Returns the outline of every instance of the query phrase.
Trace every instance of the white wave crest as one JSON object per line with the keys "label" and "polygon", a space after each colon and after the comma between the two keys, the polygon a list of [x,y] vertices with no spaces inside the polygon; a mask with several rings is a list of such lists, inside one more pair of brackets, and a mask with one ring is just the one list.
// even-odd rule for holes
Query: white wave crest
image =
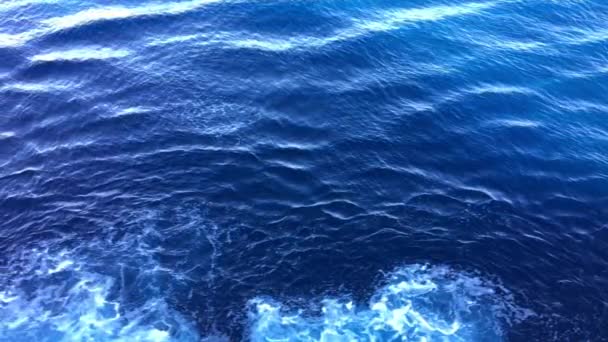
{"label": "white wave crest", "polygon": [[31,57],[30,60],[34,62],[72,61],[104,60],[107,59],[122,58],[129,55],[130,51],[123,49],[119,49],[115,50],[110,48],[101,47],[97,47],[90,47],[58,51],[54,51],[36,55]]}
{"label": "white wave crest", "polygon": [[284,38],[263,38],[256,34],[252,34],[244,38],[242,33],[235,35],[227,33],[216,34],[208,43],[217,42],[219,36],[222,43],[230,46],[270,51],[285,51],[295,49],[301,49],[320,48],[334,43],[352,40],[370,34],[382,32],[387,32],[400,29],[404,26],[447,19],[453,17],[478,14],[495,6],[497,3],[489,2],[484,3],[472,2],[450,6],[446,5],[416,8],[405,8],[381,11],[365,18],[357,18],[353,19],[352,25],[327,37],[312,37],[304,36]]}

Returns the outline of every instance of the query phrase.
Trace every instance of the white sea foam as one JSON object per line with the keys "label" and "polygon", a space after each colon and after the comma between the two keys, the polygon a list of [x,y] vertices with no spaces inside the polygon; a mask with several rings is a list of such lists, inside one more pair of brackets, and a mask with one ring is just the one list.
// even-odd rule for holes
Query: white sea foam
{"label": "white sea foam", "polygon": [[[173,280],[180,271],[178,266],[170,271],[156,262],[154,256],[158,231],[146,229],[136,235],[130,235],[120,242],[107,246],[102,242],[89,243],[83,250],[53,251],[46,249],[28,250],[12,259],[0,288],[0,341],[120,341],[181,342],[200,341],[201,337],[191,322],[168,305],[157,277],[160,274],[171,274]],[[308,312],[303,308],[297,309],[270,299],[258,298],[252,300],[247,340],[254,341],[487,341],[500,341],[509,325],[530,316],[530,312],[517,307],[508,291],[495,283],[468,273],[441,266],[411,265],[397,269],[373,295],[367,304],[361,304],[345,298],[325,298],[317,311]],[[210,244],[205,244],[206,249],[217,249],[213,230],[206,233]],[[128,284],[124,272],[133,272],[136,280],[136,284]],[[182,232],[196,235],[197,231],[188,225]],[[137,299],[129,301],[123,292],[128,288],[135,292],[127,296]],[[212,255],[211,270],[215,267]],[[201,251],[191,251],[199,255]]]}
{"label": "white sea foam", "polygon": [[[10,285],[0,289],[0,341],[54,341],[121,341],[161,342],[168,341],[199,341],[200,337],[192,325],[165,303],[162,297],[152,292],[143,291],[139,305],[125,305],[116,291],[120,284],[119,278],[90,271],[86,263],[77,261],[71,253],[52,253],[46,250],[34,250],[13,261],[15,270],[5,280],[10,279]],[[148,283],[154,282],[151,278]]]}
{"label": "white sea foam", "polygon": [[480,341],[501,341],[504,336],[503,328],[517,320],[525,319],[530,313],[515,306],[510,295],[499,287],[478,277],[444,267],[431,267],[420,265],[414,265],[401,268],[391,275],[387,285],[380,288],[366,305],[356,305],[352,301],[329,298],[322,300],[320,312],[308,314],[304,309],[296,309],[269,299],[258,298],[252,301],[251,322],[251,340],[255,342],[262,341]]}

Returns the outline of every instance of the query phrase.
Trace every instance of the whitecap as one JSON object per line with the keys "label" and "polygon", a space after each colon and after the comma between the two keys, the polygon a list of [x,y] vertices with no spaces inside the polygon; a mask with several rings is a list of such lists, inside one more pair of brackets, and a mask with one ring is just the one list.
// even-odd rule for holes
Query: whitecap
{"label": "whitecap", "polygon": [[126,116],[131,115],[142,114],[151,112],[155,110],[156,109],[152,107],[140,106],[132,106],[134,107],[121,108],[116,110],[114,115],[112,115],[116,117],[121,116]]}
{"label": "whitecap", "polygon": [[15,136],[15,133],[11,131],[6,131],[4,132],[0,132],[0,140],[10,138]]}
{"label": "whitecap", "polygon": [[95,46],[93,47],[86,47],[60,51],[55,51],[34,55],[29,59],[33,62],[41,62],[64,61],[77,61],[100,60],[120,58],[127,57],[130,53],[130,51],[125,49],[119,49],[115,50],[110,48],[100,47]]}
{"label": "whitecap", "polygon": [[67,90],[76,88],[78,84],[72,81],[43,81],[41,82],[21,82],[9,83],[4,86],[0,88],[0,91],[19,91],[33,93],[42,93]]}
{"label": "whitecap", "polygon": [[495,120],[491,122],[497,126],[506,127],[513,127],[530,128],[534,128],[542,126],[541,122],[524,119],[501,119],[499,120]]}
{"label": "whitecap", "polygon": [[69,267],[73,265],[75,263],[71,260],[64,260],[60,262],[53,268],[48,270],[47,273],[50,274],[56,273],[65,270]]}
{"label": "whitecap", "polygon": [[357,27],[365,31],[386,31],[398,29],[405,23],[414,23],[430,21],[437,21],[457,16],[476,14],[495,6],[497,4],[490,2],[481,3],[479,2],[471,2],[458,5],[443,5],[419,8],[413,8],[390,10],[381,13],[371,20],[361,20],[357,22]]}

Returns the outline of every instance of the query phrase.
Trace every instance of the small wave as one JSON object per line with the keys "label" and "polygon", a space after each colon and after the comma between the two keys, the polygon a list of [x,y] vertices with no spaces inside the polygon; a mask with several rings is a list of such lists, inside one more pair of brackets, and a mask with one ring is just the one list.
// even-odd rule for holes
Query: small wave
{"label": "small wave", "polygon": [[484,94],[513,94],[534,95],[538,95],[537,92],[529,88],[525,87],[508,85],[504,84],[480,84],[469,89],[465,90],[465,93],[477,95]]}
{"label": "small wave", "polygon": [[5,132],[0,132],[0,140],[10,138],[15,136],[15,133],[11,131],[7,131]]}
{"label": "small wave", "polygon": [[[0,342],[59,342],[63,341],[172,342],[226,341],[224,336],[218,335],[201,336],[190,315],[173,307],[177,296],[182,300],[190,298],[187,291],[193,280],[213,276],[216,254],[220,247],[215,226],[204,224],[188,210],[178,212],[174,219],[180,223],[173,227],[160,227],[156,225],[158,212],[148,212],[138,215],[118,230],[92,239],[79,238],[76,246],[69,243],[75,237],[68,234],[59,239],[53,239],[19,251],[14,251],[8,260],[4,260],[3,271],[0,275]],[[172,240],[171,244],[183,262],[166,264],[167,255],[164,243],[168,239]],[[177,240],[182,241],[178,246],[172,243]],[[116,194],[106,193],[100,196],[112,196]],[[69,206],[73,203],[58,203]],[[203,307],[207,303],[197,303]]]}
{"label": "small wave", "polygon": [[60,51],[56,51],[35,55],[30,58],[31,61],[36,62],[70,61],[77,61],[100,60],[119,58],[122,58],[130,55],[130,51],[123,49],[113,50],[115,49],[100,47],[88,47],[86,48],[82,48]]}
{"label": "small wave", "polygon": [[124,7],[120,6],[89,9],[65,16],[47,19],[43,22],[55,30],[62,30],[76,27],[84,24],[101,21],[134,18],[145,16],[160,15],[176,15],[195,10],[205,5],[217,2],[222,0],[191,0],[193,1],[160,3],[137,7]]}
{"label": "small wave", "polygon": [[156,39],[149,43],[153,45],[160,45],[184,42],[194,40],[200,40],[199,45],[223,45],[228,47],[280,52],[292,50],[304,50],[321,48],[334,43],[352,40],[370,34],[398,30],[409,24],[415,24],[425,22],[438,21],[458,16],[478,14],[495,6],[495,2],[472,2],[453,6],[444,5],[418,8],[395,9],[377,12],[367,17],[352,19],[352,23],[349,27],[335,32],[330,36],[309,36],[271,37],[254,33],[240,32],[224,32],[218,31],[211,34],[193,34]]}
{"label": "small wave", "polygon": [[604,28],[591,29],[569,28],[567,34],[560,36],[561,41],[566,44],[571,45],[583,45],[604,42],[608,40],[608,29]]}
{"label": "small wave", "polygon": [[15,47],[20,46],[24,44],[34,36],[35,31],[29,31],[25,32],[16,34],[12,34],[0,33],[0,47]]}
{"label": "small wave", "polygon": [[553,101],[553,104],[560,109],[569,112],[580,112],[584,113],[595,112],[608,113],[608,105],[607,105],[593,101],[579,100],[567,100],[557,100]]}
{"label": "small wave", "polygon": [[45,81],[41,82],[25,82],[9,83],[2,87],[0,87],[0,92],[11,91],[30,93],[40,93],[55,92],[59,92],[76,89],[80,84],[70,81]]}
{"label": "small wave", "polygon": [[151,16],[172,15],[177,15],[195,10],[205,5],[221,1],[222,0],[191,0],[193,1],[159,3],[136,7],[112,6],[85,9],[81,11],[63,16],[50,18],[41,21],[39,27],[26,31],[12,34],[0,33],[0,47],[19,47],[34,39],[56,32],[72,29],[81,26],[97,22],[128,19]]}
{"label": "small wave", "polygon": [[510,293],[500,286],[477,276],[440,266],[411,265],[399,269],[389,276],[388,284],[377,291],[367,305],[357,305],[351,301],[329,298],[322,301],[320,314],[308,314],[302,309],[294,309],[270,299],[258,298],[252,301],[250,340],[255,341],[389,341],[395,340],[440,341],[499,341],[504,339],[504,328],[527,318],[532,313],[516,306]]}
{"label": "small wave", "polygon": [[436,106],[440,106],[448,104],[470,101],[474,100],[483,96],[494,96],[508,98],[508,97],[525,99],[536,98],[540,100],[546,100],[546,95],[538,91],[528,87],[496,83],[490,84],[486,83],[482,83],[477,85],[463,89],[449,92],[435,99],[434,103]]}
{"label": "small wave", "polygon": [[56,0],[17,0],[15,1],[6,1],[2,3],[0,3],[0,12],[5,11],[11,10],[17,8],[35,5],[37,4],[52,3],[58,1]]}
{"label": "small wave", "polygon": [[365,31],[387,31],[400,28],[405,23],[410,23],[442,20],[451,17],[474,14],[481,12],[497,5],[491,2],[482,3],[478,2],[472,2],[454,6],[444,5],[422,8],[413,8],[393,10],[381,13],[378,17],[373,20],[363,20],[357,22],[357,27]]}

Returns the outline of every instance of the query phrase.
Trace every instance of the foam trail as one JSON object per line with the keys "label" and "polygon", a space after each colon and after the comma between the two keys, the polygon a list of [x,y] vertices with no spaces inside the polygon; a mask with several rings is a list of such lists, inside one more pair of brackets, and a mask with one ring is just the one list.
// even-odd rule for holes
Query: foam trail
{"label": "foam trail", "polygon": [[[188,312],[178,312],[171,304],[190,299],[182,294],[190,289],[193,279],[207,279],[212,272],[219,243],[215,226],[199,220],[189,211],[180,212],[174,218],[175,226],[157,227],[158,213],[151,211],[138,216],[127,224],[90,239],[77,239],[77,244],[71,244],[75,236],[48,240],[12,253],[3,263],[0,275],[0,342],[66,342],[70,341],[155,342],[176,342],[225,341],[225,336],[217,335],[201,336]],[[170,236],[172,251],[179,251],[183,263],[167,263],[163,259],[163,251]]]}
{"label": "foam trail", "polygon": [[[201,341],[198,333],[186,319],[170,308],[155,288],[153,279],[143,271],[139,276],[144,284],[153,284],[149,287],[137,286],[143,290],[136,294],[138,303],[124,303],[121,293],[125,288],[120,279],[125,275],[106,275],[92,271],[80,255],[70,252],[50,252],[46,250],[33,250],[12,261],[8,275],[3,275],[0,290],[0,341],[44,342],[91,341],[104,341],[129,342],[133,341],[158,342],[176,341],[180,342]],[[145,263],[140,265],[142,270],[148,269],[151,265]]]}
{"label": "foam trail", "polygon": [[367,305],[357,305],[351,301],[329,298],[322,301],[320,313],[308,315],[303,309],[295,310],[270,299],[258,298],[252,301],[250,341],[446,341],[499,341],[503,339],[503,325],[525,318],[530,313],[515,306],[507,292],[491,283],[469,274],[458,272],[446,267],[430,267],[422,265],[413,265],[399,269],[390,276],[388,284],[377,291]]}

